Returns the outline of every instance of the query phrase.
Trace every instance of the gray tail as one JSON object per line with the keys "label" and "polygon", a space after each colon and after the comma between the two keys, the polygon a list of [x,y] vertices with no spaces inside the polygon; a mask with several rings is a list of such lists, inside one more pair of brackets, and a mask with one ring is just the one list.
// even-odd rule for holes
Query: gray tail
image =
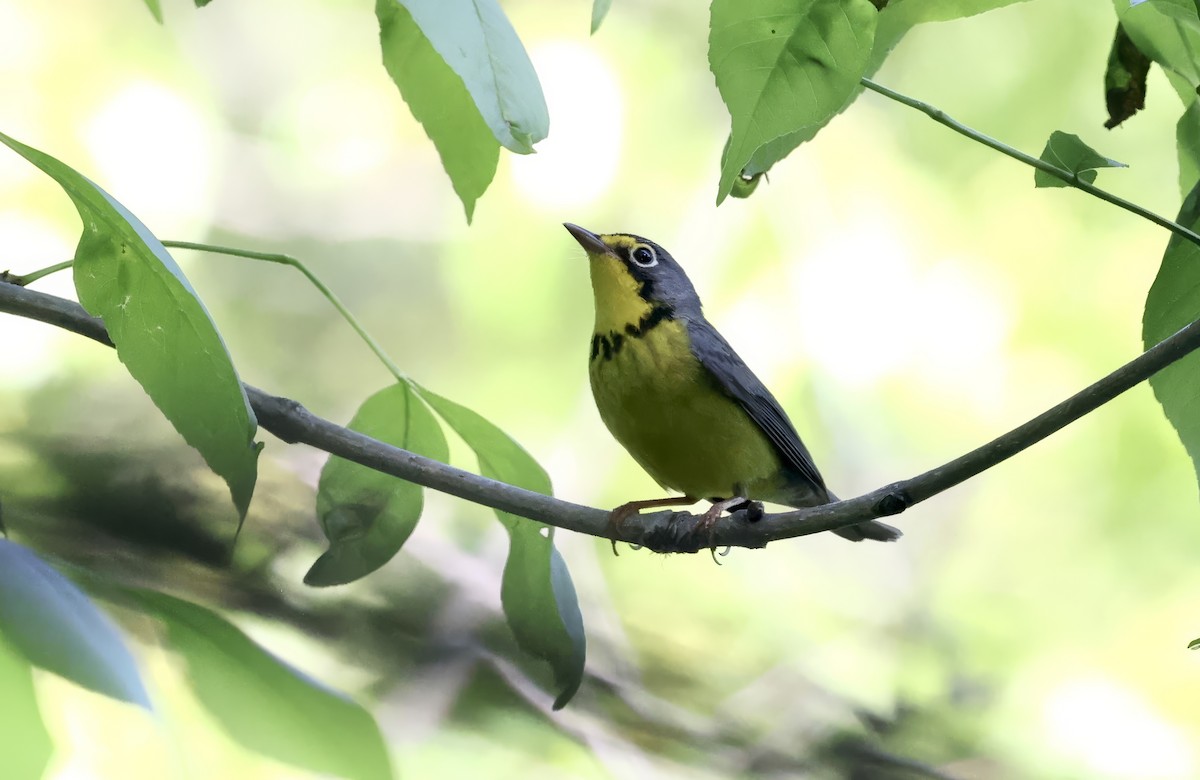
{"label": "gray tail", "polygon": [[[899,539],[903,534],[899,529],[884,523],[872,520],[836,529],[832,532],[839,536],[854,542],[869,540],[883,542],[893,542]],[[837,497],[829,493],[830,501],[838,501]]]}

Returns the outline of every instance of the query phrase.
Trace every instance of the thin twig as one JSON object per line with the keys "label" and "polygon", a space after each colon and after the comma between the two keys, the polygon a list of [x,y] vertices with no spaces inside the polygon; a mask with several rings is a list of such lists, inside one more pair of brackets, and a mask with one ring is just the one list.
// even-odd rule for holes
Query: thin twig
{"label": "thin twig", "polygon": [[46,276],[71,267],[74,263],[74,259],[63,261],[52,265],[26,274],[20,275],[13,274],[7,271],[0,272],[0,283],[6,283],[21,286],[26,286]]}
{"label": "thin twig", "polygon": [[1080,179],[1077,174],[1062,169],[1052,164],[1016,149],[957,121],[938,108],[893,90],[864,77],[859,81],[866,88],[925,114],[935,121],[963,135],[1060,180],[1069,185],[1144,218],[1200,246],[1200,235],[1184,226],[1110,193]]}
{"label": "thin twig", "polygon": [[[719,520],[710,534],[694,535],[698,516],[683,512],[662,512],[632,517],[620,528],[620,540],[663,552],[694,552],[714,546],[764,547],[768,542],[831,530],[871,519],[897,514],[1006,460],[1090,412],[1200,347],[1200,321],[1195,321],[1110,374],[1037,417],[977,449],[914,478],[890,484],[859,497],[827,505],[765,516],[760,522],[747,522],[745,509]],[[287,442],[305,444],[368,467],[444,493],[551,525],[601,538],[608,538],[609,512],[564,501],[476,475],[378,441],[315,416],[298,403],[246,385],[248,397],[262,427]],[[10,284],[0,284],[0,311],[45,322],[112,346],[101,320],[89,316],[77,303]]]}
{"label": "thin twig", "polygon": [[407,377],[334,293],[299,259],[287,254],[260,252],[225,246],[183,241],[165,240],[161,242],[164,247],[186,249],[257,260],[294,267],[306,277],[343,317],[396,379],[401,382],[409,382]]}

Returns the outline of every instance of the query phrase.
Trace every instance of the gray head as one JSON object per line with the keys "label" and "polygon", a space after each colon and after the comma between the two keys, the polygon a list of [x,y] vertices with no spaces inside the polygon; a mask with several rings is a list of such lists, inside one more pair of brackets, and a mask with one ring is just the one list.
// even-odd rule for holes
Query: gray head
{"label": "gray head", "polygon": [[636,322],[638,317],[633,315],[647,307],[665,306],[676,316],[699,316],[701,307],[700,299],[683,269],[662,246],[640,236],[629,234],[596,234],[566,222],[565,227],[586,251],[588,255],[598,318]]}

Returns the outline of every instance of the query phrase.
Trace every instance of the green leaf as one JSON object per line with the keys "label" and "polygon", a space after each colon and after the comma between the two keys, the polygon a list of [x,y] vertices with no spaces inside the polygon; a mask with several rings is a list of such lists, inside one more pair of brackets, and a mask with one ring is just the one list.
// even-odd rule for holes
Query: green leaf
{"label": "green leaf", "polygon": [[546,137],[549,127],[548,111],[537,75],[519,38],[496,0],[390,0],[395,4],[405,7],[427,41],[464,83],[482,117],[498,142],[511,151],[522,154],[532,153],[534,144]]}
{"label": "green leaf", "polygon": [[1105,101],[1109,118],[1104,124],[1105,128],[1112,129],[1144,108],[1150,60],[1134,43],[1122,26],[1118,22],[1105,73]]}
{"label": "green leaf", "polygon": [[129,702],[150,709],[151,705],[134,660],[116,628],[78,588],[28,549],[11,541],[0,539],[0,634],[10,647],[34,665],[63,677],[81,686],[118,700]]}
{"label": "green leaf", "polygon": [[[573,697],[582,681],[586,654],[586,637],[575,590],[565,563],[553,545],[554,528],[497,510],[497,515],[510,535],[510,548],[503,576],[501,598],[507,621],[519,645],[524,651],[547,661],[552,668],[559,693],[554,702],[554,709],[562,708]],[[549,477],[536,461],[509,436],[477,413],[420,387],[419,393],[477,454],[482,475],[548,495],[552,493]]]}
{"label": "green leaf", "polygon": [[[1157,276],[1147,295],[1143,320],[1143,340],[1148,349],[1200,317],[1200,247],[1172,233]],[[1174,427],[1191,458],[1200,479],[1200,357],[1200,353],[1192,353],[1149,378],[1150,384],[1168,419]],[[1177,218],[1178,223],[1194,230],[1200,229],[1200,184],[1187,197]]]}
{"label": "green leaf", "polygon": [[156,21],[161,25],[164,20],[163,14],[161,8],[160,0],[144,0],[145,4]]}
{"label": "green leaf", "polygon": [[230,357],[212,319],[181,270],[162,245],[138,219],[93,182],[56,159],[0,134],[0,140],[58,182],[74,203],[84,225],[75,256],[74,279],[80,302],[90,314],[102,318],[122,362],[184,439],[199,451],[211,469],[226,481],[239,515],[239,530],[255,487],[259,446],[254,442],[257,423]]}
{"label": "green leaf", "polygon": [[1200,66],[1194,53],[1200,50],[1200,18],[1192,1],[1153,0],[1132,5],[1126,0],[1114,0],[1119,22],[1137,48],[1162,67],[1185,106],[1196,100],[1195,87],[1200,81]]}
{"label": "green leaf", "polygon": [[161,593],[133,589],[123,591],[147,612],[165,623],[169,645],[186,661],[188,679],[197,697],[232,739],[249,749],[312,772],[360,780],[385,780],[391,777],[390,760],[379,729],[371,715],[358,704],[312,680],[257,645],[234,625],[212,610]]}
{"label": "green leaf", "polygon": [[612,0],[593,0],[590,32],[594,35],[598,30],[611,8]]}
{"label": "green leaf", "polygon": [[1188,649],[1195,649],[1200,647],[1200,639],[1195,639],[1188,643]]}
{"label": "green leaf", "polygon": [[[320,586],[344,584],[364,576],[380,567],[393,557],[413,531],[423,509],[423,490],[420,486],[331,455],[321,473],[317,495],[317,512],[331,547],[315,562],[305,577],[306,584]],[[374,394],[362,405],[349,424],[351,429],[393,445],[444,462],[449,460],[447,443],[437,420],[406,384],[395,384]]]}
{"label": "green leaf", "polygon": [[761,147],[783,136],[814,131],[838,112],[854,94],[869,62],[878,12],[869,0],[712,0],[709,64],[732,121],[730,140],[722,165],[717,201],[719,205],[730,192],[736,179]]}
{"label": "green leaf", "polygon": [[424,36],[407,10],[392,0],[377,0],[376,11],[379,23],[384,66],[413,114],[436,147],[453,187],[463,204],[468,224],[471,220],[476,203],[491,183],[497,167],[500,147],[475,105],[461,78],[449,67]]}
{"label": "green leaf", "polygon": [[[1113,167],[1129,167],[1125,164],[1104,157],[1083,142],[1077,135],[1054,131],[1051,135],[1041,155],[1040,159],[1074,175],[1076,179],[1090,184],[1096,180],[1098,168]],[[1035,187],[1069,187],[1069,183],[1039,169],[1034,170]]]}
{"label": "green leaf", "polygon": [[53,753],[53,742],[41,716],[34,687],[30,665],[15,649],[9,646],[0,634],[0,690],[3,694],[3,703],[0,707],[0,750],[5,778],[39,778],[43,776]]}
{"label": "green leaf", "polygon": [[1145,3],[1154,8],[1163,15],[1177,20],[1187,26],[1200,30],[1200,4],[1195,0],[1131,0],[1127,6],[1131,8]]}
{"label": "green leaf", "polygon": [[1176,129],[1177,149],[1179,164],[1179,181],[1181,192],[1184,196],[1200,181],[1200,102],[1193,102],[1184,112],[1178,121]]}

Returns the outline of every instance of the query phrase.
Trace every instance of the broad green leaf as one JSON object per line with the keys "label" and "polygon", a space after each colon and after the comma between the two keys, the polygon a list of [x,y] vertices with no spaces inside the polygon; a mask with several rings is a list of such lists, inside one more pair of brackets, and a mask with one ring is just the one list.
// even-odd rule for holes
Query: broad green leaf
{"label": "broad green leaf", "polygon": [[[1111,167],[1128,167],[1124,164],[1104,157],[1083,142],[1077,135],[1054,131],[1051,135],[1041,155],[1040,159],[1074,175],[1079,180],[1090,184],[1096,180],[1098,168]],[[1039,169],[1034,170],[1035,187],[1069,187],[1069,183]]]}
{"label": "broad green leaf", "polygon": [[59,183],[71,198],[83,222],[83,232],[75,254],[74,279],[80,302],[90,314],[102,318],[122,362],[184,439],[201,453],[210,468],[226,481],[242,523],[255,487],[259,446],[254,441],[257,423],[227,350],[211,318],[181,270],[159,241],[137,218],[93,182],[56,159],[0,134],[0,140]]}
{"label": "broad green leaf", "polygon": [[383,61],[385,68],[412,112],[436,147],[453,187],[463,204],[468,223],[472,219],[475,205],[493,179],[499,158],[499,144],[476,107],[463,81],[446,63],[424,36],[408,11],[393,0],[377,0],[376,11],[379,23]]}
{"label": "broad green leaf", "polygon": [[[317,495],[317,513],[331,546],[313,565],[305,577],[306,584],[317,586],[337,585],[353,581],[377,569],[392,558],[413,531],[423,509],[423,490],[420,486],[331,455],[321,473]],[[360,408],[349,424],[349,428],[387,443],[446,463],[449,458],[447,444],[438,421],[406,384],[395,384],[374,394]]]}
{"label": "broad green leaf", "polygon": [[[586,654],[586,637],[575,590],[566,566],[553,544],[554,528],[497,510],[497,515],[510,535],[510,548],[502,580],[502,603],[508,623],[519,645],[524,651],[550,662],[559,692],[554,703],[555,710],[561,708],[573,697],[582,681]],[[422,388],[418,392],[474,451],[485,476],[548,495],[552,493],[549,477],[536,461],[510,437],[479,414]]]}
{"label": "broad green leaf", "polygon": [[424,37],[452,71],[462,80],[480,114],[498,142],[511,151],[523,154],[532,153],[534,144],[546,137],[549,127],[548,111],[537,75],[519,38],[496,0],[390,0],[395,5],[405,7]]}
{"label": "broad green leaf", "polygon": [[1105,102],[1109,118],[1103,125],[1109,129],[1113,129],[1145,106],[1146,87],[1150,60],[1134,43],[1122,26],[1118,22],[1105,73]]}
{"label": "broad green leaf", "polygon": [[165,594],[141,590],[126,590],[127,596],[165,625],[169,645],[185,660],[188,680],[197,697],[232,739],[249,749],[316,773],[360,780],[385,780],[391,777],[390,760],[379,729],[371,715],[358,704],[312,680],[260,647],[229,621],[212,610]]}
{"label": "broad green leaf", "polygon": [[63,677],[87,689],[150,709],[150,702],[133,658],[113,623],[71,582],[26,548],[11,541],[0,539],[0,635],[9,647],[34,665]]}
{"label": "broad green leaf", "polygon": [[162,24],[164,20],[160,2],[160,0],[144,0],[145,4],[155,19],[160,24]]}
{"label": "broad green leaf", "polygon": [[43,776],[53,753],[54,745],[42,719],[34,687],[30,665],[15,649],[8,646],[0,631],[0,691],[4,700],[0,704],[0,763],[7,778],[39,778]]}
{"label": "broad green leaf", "polygon": [[[1148,293],[1143,320],[1143,339],[1148,349],[1200,317],[1200,247],[1172,233],[1157,276]],[[1152,376],[1150,382],[1155,394],[1189,454],[1200,478],[1200,353],[1194,352]],[[1176,222],[1194,230],[1200,229],[1200,184],[1187,196]]]}
{"label": "broad green leaf", "polygon": [[1195,649],[1200,646],[1200,639],[1195,639],[1188,643],[1188,649]]}
{"label": "broad green leaf", "polygon": [[612,0],[593,0],[590,30],[592,34],[596,33],[611,8]]}
{"label": "broad green leaf", "polygon": [[1179,164],[1179,181],[1181,192],[1184,196],[1200,181],[1200,102],[1193,102],[1184,112],[1178,121],[1176,129],[1177,149]]}
{"label": "broad green leaf", "polygon": [[731,115],[731,137],[722,164],[717,200],[720,204],[733,188],[734,182],[759,149],[778,138],[819,128],[842,108],[858,86],[868,64],[878,13],[869,0],[712,0],[709,62],[721,95]]}

